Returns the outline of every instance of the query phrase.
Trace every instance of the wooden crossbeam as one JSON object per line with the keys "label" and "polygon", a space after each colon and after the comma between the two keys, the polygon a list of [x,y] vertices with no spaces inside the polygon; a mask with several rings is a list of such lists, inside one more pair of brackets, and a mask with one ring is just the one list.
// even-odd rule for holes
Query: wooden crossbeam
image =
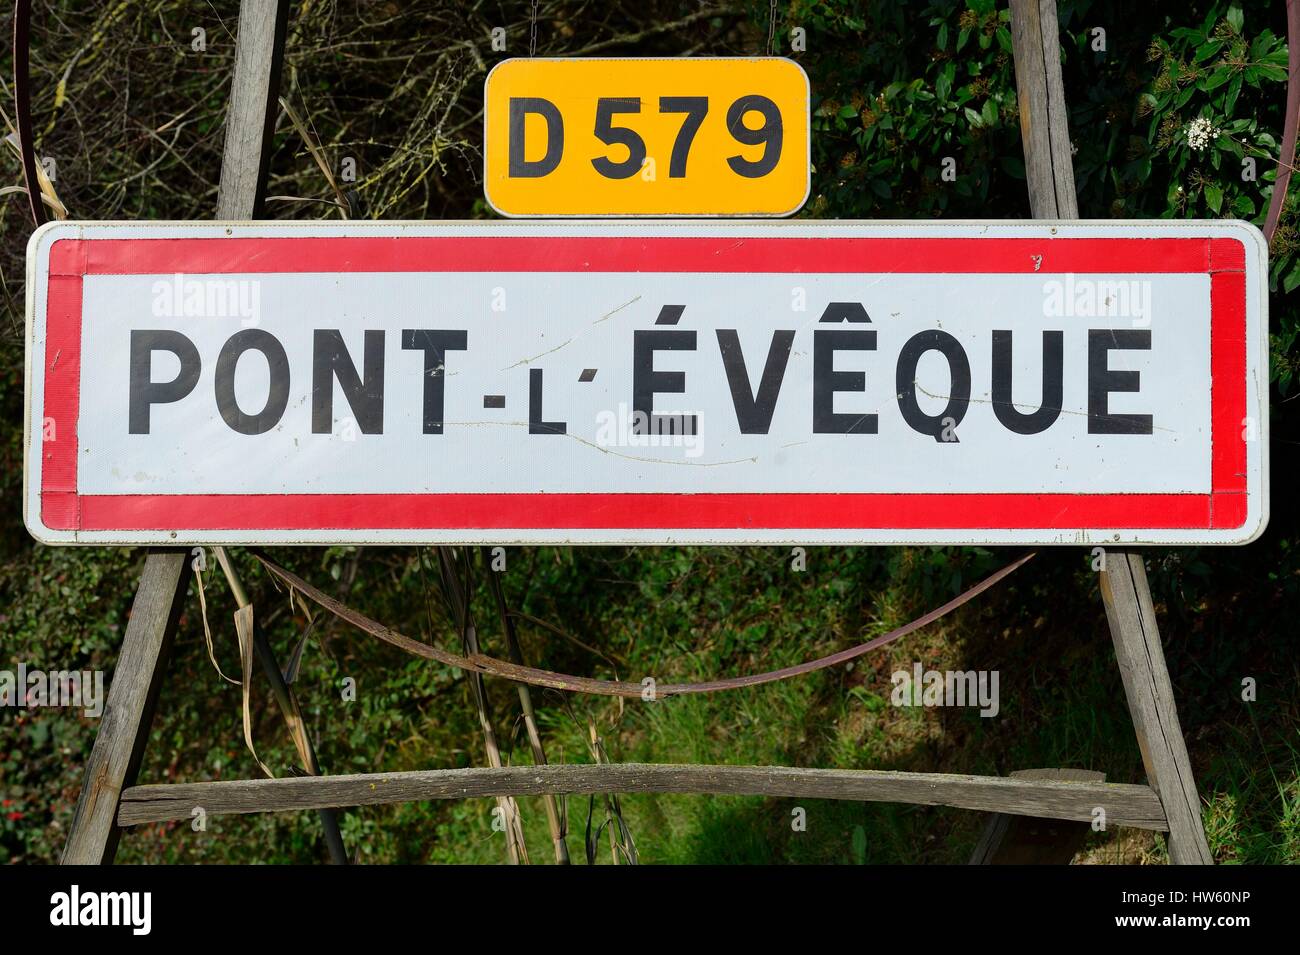
{"label": "wooden crossbeam", "polygon": [[522,766],[133,786],[123,792],[118,817],[120,826],[191,818],[193,809],[200,806],[208,816],[385,804],[440,799],[559,794],[642,793],[716,794],[913,803],[1056,819],[1091,820],[1097,807],[1104,808],[1109,824],[1164,831],[1167,823],[1159,800],[1149,786],[946,774],[774,767],[622,763],[618,764]]}

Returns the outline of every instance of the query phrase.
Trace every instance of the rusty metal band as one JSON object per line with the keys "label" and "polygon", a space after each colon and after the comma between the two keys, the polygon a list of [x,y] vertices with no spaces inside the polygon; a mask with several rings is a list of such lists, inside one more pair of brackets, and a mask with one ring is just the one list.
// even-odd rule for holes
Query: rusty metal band
{"label": "rusty metal band", "polygon": [[[497,676],[516,682],[566,691],[627,698],[644,698],[648,688],[639,682],[597,680],[520,665],[481,654],[462,655],[449,652],[406,636],[348,607],[255,551],[255,556],[272,575],[288,587],[340,619],[386,643],[413,655],[462,670]],[[694,683],[657,683],[653,688],[653,698],[715,692],[767,684],[846,663],[927,626],[988,590],[1032,559],[1037,552],[1030,551],[979,582],[948,602],[900,627],[869,641],[833,654],[784,668],[745,676]]]}

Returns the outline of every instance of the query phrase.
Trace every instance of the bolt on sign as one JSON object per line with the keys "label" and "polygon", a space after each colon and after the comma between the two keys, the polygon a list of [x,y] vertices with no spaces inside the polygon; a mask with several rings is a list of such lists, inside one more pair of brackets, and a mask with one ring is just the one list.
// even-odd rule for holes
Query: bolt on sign
{"label": "bolt on sign", "polygon": [[1267,517],[1266,244],[1250,224],[1221,222],[755,223],[54,223],[36,231],[29,248],[25,519],[33,536],[50,543],[492,542],[497,543],[1246,543],[1261,532]]}
{"label": "bolt on sign", "polygon": [[509,59],[494,67],[485,81],[484,191],[490,206],[505,216],[784,216],[799,211],[810,189],[810,86],[802,67],[787,58]]}

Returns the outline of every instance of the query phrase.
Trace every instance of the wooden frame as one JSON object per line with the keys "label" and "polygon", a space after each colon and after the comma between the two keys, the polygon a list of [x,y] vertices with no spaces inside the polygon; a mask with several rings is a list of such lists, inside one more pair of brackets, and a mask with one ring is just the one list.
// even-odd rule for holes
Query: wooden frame
{"label": "wooden frame", "polygon": [[[183,596],[187,550],[158,550],[149,552],[62,862],[111,863],[122,826],[189,818],[196,806],[211,814],[320,809],[335,862],[342,850],[333,808],[429,799],[618,792],[724,793],[945,805],[995,813],[972,861],[1068,861],[1098,809],[1104,809],[1107,823],[1169,832],[1169,856],[1172,863],[1211,863],[1198,798],[1176,712],[1143,561],[1139,553],[1115,550],[1105,555],[1100,589],[1150,785],[1107,784],[1097,774],[1074,770],[1029,770],[1007,778],[868,771],[758,767],[619,764],[551,765],[133,786]],[[1078,218],[1062,84],[1056,0],[1011,0],[1013,45],[1031,206],[1037,218]],[[274,116],[287,17],[287,0],[246,0],[242,5],[219,204],[221,217],[250,219],[258,213]],[[259,646],[265,667],[280,674],[268,647]],[[1016,820],[1057,820],[1021,826]],[[309,754],[307,770],[319,771]]]}

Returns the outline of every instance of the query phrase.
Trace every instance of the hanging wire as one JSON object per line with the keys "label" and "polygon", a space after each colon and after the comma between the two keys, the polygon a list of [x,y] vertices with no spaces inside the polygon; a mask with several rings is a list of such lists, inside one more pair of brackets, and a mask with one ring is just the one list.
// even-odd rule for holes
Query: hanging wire
{"label": "hanging wire", "polygon": [[775,38],[777,18],[777,0],[771,0],[770,5],[770,12],[769,31],[767,43],[767,54],[771,56],[775,55]]}
{"label": "hanging wire", "polygon": [[530,25],[530,41],[529,54],[530,58],[536,56],[538,14],[539,0],[532,0],[531,6]]}

